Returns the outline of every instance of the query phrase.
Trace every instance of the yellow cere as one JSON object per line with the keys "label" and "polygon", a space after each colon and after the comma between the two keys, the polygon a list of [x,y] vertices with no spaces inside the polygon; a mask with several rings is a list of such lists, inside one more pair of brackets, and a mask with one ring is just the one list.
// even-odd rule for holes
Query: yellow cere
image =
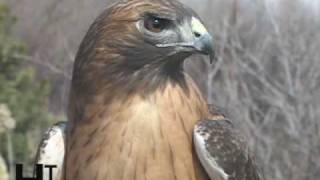
{"label": "yellow cere", "polygon": [[193,32],[196,32],[200,34],[201,35],[208,33],[207,29],[205,27],[200,21],[200,20],[194,17],[192,17],[191,24],[191,25]]}

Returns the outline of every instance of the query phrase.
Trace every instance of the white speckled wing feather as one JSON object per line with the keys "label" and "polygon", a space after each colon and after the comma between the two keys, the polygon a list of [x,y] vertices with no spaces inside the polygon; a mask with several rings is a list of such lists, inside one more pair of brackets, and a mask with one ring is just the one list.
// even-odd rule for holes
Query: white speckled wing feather
{"label": "white speckled wing feather", "polygon": [[[57,167],[52,170],[53,174],[53,180],[61,180],[62,171],[64,158],[65,151],[65,147],[66,129],[67,123],[65,122],[60,122],[49,128],[49,129],[44,135],[39,146],[36,158],[35,164],[52,165],[56,165]],[[44,174],[43,172],[44,178],[45,180],[49,180],[48,173],[49,172],[48,168],[44,168]]]}
{"label": "white speckled wing feather", "polygon": [[217,120],[202,120],[195,126],[194,131],[194,143],[196,152],[201,163],[208,174],[212,180],[261,180],[262,178],[255,163],[253,156],[251,156],[248,145],[245,138],[241,134],[233,125],[229,120],[223,119]]}

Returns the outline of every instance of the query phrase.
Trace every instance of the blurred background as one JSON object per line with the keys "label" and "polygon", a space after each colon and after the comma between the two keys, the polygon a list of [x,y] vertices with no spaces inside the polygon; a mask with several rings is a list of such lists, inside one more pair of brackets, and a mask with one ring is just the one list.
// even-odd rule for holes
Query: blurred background
{"label": "blurred background", "polygon": [[[186,68],[200,86],[210,103],[226,108],[230,117],[246,134],[266,179],[271,180],[320,180],[320,0],[181,0],[186,4],[192,7],[199,13],[214,36],[218,57],[217,62],[212,65],[201,56],[193,57],[186,62]],[[58,121],[66,120],[65,113],[69,86],[74,58],[79,44],[91,23],[102,10],[116,0],[0,0],[0,180],[6,180],[14,175],[15,163],[23,163],[26,172],[30,174],[38,143],[43,133],[49,126]]]}

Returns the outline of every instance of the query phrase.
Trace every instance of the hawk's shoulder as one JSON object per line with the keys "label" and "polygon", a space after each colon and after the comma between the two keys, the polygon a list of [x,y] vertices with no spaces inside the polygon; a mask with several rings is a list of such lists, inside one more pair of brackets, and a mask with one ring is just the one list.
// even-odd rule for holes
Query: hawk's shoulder
{"label": "hawk's shoulder", "polygon": [[214,110],[213,114],[215,118],[213,120],[209,119],[202,120],[194,127],[194,140],[196,151],[201,162],[209,175],[212,179],[227,180],[260,180],[262,178],[256,165],[255,160],[250,151],[246,139],[240,131],[230,120],[226,118],[224,114],[218,111],[217,107],[210,107]]}
{"label": "hawk's shoulder", "polygon": [[[53,171],[53,179],[60,179],[59,177],[61,176],[64,158],[65,153],[66,137],[67,123],[65,122],[59,122],[49,128],[45,133],[39,145],[36,157],[35,164],[54,165],[58,166]],[[44,179],[48,179],[50,177],[44,177]]]}

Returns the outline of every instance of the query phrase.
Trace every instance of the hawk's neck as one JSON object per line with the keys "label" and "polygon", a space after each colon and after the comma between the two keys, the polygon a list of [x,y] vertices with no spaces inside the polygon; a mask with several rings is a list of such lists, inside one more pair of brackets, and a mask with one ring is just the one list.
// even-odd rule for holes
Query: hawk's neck
{"label": "hawk's neck", "polygon": [[195,123],[201,119],[209,116],[208,108],[206,102],[197,87],[191,79],[187,78],[185,83],[188,87],[188,92],[182,86],[169,82],[161,89],[155,91],[145,96],[137,95],[132,95],[125,100],[114,100],[107,105],[105,103],[102,96],[96,98],[96,104],[85,111],[92,112],[90,121],[84,122],[78,122],[69,138],[68,145],[67,165],[68,179],[86,180],[94,178],[98,180],[112,180],[119,179],[128,180],[135,179],[158,180],[201,180],[207,177],[200,166],[193,149],[192,134]]}

